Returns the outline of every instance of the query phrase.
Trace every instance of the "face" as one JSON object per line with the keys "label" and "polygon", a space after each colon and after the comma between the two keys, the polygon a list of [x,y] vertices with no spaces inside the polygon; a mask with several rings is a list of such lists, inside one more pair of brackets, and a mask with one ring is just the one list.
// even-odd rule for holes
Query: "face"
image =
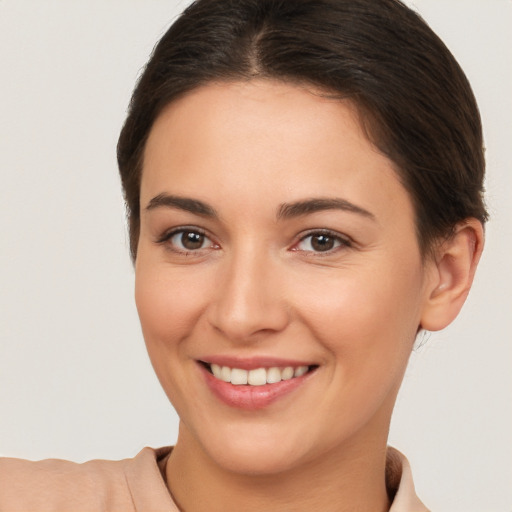
{"label": "face", "polygon": [[270,473],[294,468],[333,455],[385,442],[391,412],[420,321],[428,286],[428,264],[423,263],[418,247],[411,202],[388,160],[366,140],[351,103],[329,99],[297,86],[269,81],[254,81],[246,83],[211,84],[198,89],[167,107],[155,123],[146,146],[141,189],[141,228],[136,265],[136,301],[148,351],[159,380],[181,418],[180,439],[199,448],[220,466],[244,473]]}

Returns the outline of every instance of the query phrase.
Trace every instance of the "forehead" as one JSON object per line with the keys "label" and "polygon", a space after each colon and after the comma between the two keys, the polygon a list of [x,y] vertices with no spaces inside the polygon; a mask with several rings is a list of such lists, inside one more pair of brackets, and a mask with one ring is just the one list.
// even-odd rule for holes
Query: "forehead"
{"label": "forehead", "polygon": [[142,205],[161,192],[191,195],[208,200],[215,191],[222,191],[224,199],[260,209],[263,196],[266,204],[298,200],[308,196],[323,196],[335,193],[342,197],[351,196],[368,209],[377,203],[401,200],[401,207],[411,209],[407,194],[398,180],[391,161],[379,152],[368,140],[360,124],[357,110],[350,101],[333,99],[303,87],[275,81],[257,80],[251,82],[210,84],[195,90],[168,106],[157,119],[149,136],[144,157],[141,197]]}

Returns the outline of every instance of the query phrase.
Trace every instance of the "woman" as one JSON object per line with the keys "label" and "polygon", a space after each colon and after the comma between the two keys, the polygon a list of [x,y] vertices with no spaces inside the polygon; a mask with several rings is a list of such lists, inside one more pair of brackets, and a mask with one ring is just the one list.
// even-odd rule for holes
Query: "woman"
{"label": "woman", "polygon": [[160,41],[136,88],[118,147],[118,160],[129,214],[131,249],[136,271],[136,301],[148,351],[159,380],[181,418],[179,438],[173,450],[145,451],[132,460],[117,463],[93,461],[80,467],[64,462],[29,463],[7,459],[0,467],[7,489],[0,503],[5,509],[166,510],[426,510],[415,495],[406,458],[386,445],[392,410],[413,344],[420,330],[441,330],[455,318],[467,296],[482,249],[486,214],[482,199],[484,160],[479,114],[468,82],[450,53],[418,16],[396,1],[200,1],[190,6]]}

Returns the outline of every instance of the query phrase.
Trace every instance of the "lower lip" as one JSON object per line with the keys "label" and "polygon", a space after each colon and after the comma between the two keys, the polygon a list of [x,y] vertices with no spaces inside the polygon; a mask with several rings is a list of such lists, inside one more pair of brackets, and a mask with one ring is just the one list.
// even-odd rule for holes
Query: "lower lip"
{"label": "lower lip", "polygon": [[277,383],[258,386],[244,385],[234,385],[216,378],[201,364],[199,364],[207,384],[209,388],[217,398],[226,404],[232,407],[247,410],[255,410],[264,408],[295,390],[303,384],[310,377],[311,373],[310,371],[303,376],[281,381]]}

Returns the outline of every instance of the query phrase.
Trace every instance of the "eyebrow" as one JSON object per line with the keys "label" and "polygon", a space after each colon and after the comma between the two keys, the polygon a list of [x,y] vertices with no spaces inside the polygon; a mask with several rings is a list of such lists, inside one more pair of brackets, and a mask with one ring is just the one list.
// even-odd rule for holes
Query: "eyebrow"
{"label": "eyebrow", "polygon": [[[331,210],[340,210],[358,214],[371,219],[375,220],[374,214],[365,209],[354,204],[342,198],[310,198],[291,203],[284,203],[280,205],[277,215],[277,220],[284,220],[301,216],[322,211]],[[219,215],[213,207],[202,201],[190,198],[162,193],[151,199],[146,208],[146,212],[161,207],[175,208],[201,216],[211,218],[219,218]]]}
{"label": "eyebrow", "polygon": [[178,209],[186,211],[200,216],[212,218],[218,218],[218,215],[215,209],[206,203],[196,199],[172,195],[162,193],[151,199],[146,208],[146,212],[161,207],[165,207]]}
{"label": "eyebrow", "polygon": [[277,217],[280,219],[287,219],[322,211],[329,210],[340,210],[361,215],[376,221],[375,215],[369,211],[344,199],[338,198],[311,198],[309,199],[303,200],[291,203],[285,203],[280,206]]}

